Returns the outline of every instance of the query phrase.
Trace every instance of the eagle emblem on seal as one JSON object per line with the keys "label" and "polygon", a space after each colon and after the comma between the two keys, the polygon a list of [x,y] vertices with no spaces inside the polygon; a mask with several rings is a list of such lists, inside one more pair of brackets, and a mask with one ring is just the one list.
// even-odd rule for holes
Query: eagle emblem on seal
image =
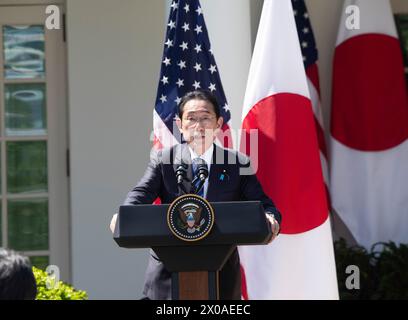
{"label": "eagle emblem on seal", "polygon": [[167,214],[167,222],[171,232],[180,239],[186,241],[197,241],[205,238],[211,230],[214,223],[214,212],[210,203],[205,199],[200,196],[193,194],[186,194],[175,199],[169,206]]}
{"label": "eagle emblem on seal", "polygon": [[183,228],[190,234],[200,230],[201,228],[205,223],[205,219],[201,217],[202,207],[199,206],[193,203],[187,203],[180,208],[178,209],[179,213],[179,216],[181,220],[184,224]]}

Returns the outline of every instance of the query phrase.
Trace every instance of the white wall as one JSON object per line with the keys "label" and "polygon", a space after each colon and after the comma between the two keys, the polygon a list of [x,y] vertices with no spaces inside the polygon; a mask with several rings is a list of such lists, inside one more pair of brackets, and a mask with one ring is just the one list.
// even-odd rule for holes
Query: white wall
{"label": "white wall", "polygon": [[137,298],[141,296],[143,277],[147,261],[147,250],[125,250],[117,247],[107,226],[112,215],[123,201],[126,194],[144,172],[151,145],[149,138],[152,126],[152,110],[154,104],[162,52],[164,23],[164,1],[104,0],[67,0],[68,65],[69,87],[69,129],[71,158],[72,276],[74,285],[89,292],[90,298]]}

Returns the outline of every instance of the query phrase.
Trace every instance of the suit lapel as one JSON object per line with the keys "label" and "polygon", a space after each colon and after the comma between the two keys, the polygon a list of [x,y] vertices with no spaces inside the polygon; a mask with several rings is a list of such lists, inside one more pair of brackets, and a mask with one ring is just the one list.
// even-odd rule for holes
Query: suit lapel
{"label": "suit lapel", "polygon": [[217,199],[217,186],[219,183],[219,176],[220,178],[222,172],[225,167],[225,163],[223,160],[225,155],[224,153],[224,149],[221,148],[214,144],[214,148],[211,167],[210,171],[209,180],[206,198],[210,201],[216,201]]}

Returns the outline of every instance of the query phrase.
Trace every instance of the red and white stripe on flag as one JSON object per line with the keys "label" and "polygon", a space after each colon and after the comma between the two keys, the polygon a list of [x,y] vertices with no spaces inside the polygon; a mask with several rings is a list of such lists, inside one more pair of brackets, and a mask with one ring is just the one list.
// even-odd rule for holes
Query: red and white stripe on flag
{"label": "red and white stripe on flag", "polygon": [[329,206],[330,208],[329,184],[329,180],[326,143],[325,138],[320,96],[320,88],[318,66],[318,52],[313,30],[305,0],[291,0],[297,29],[298,36],[301,47],[303,62],[306,72],[308,87],[313,109],[314,116],[318,140],[323,175],[328,199]]}
{"label": "red and white stripe on flag", "polygon": [[[408,242],[408,178],[408,109],[402,55],[390,4],[388,0],[345,0],[334,59],[331,123],[331,187],[332,205],[349,229],[358,243],[368,248],[378,241]],[[350,17],[344,13],[348,5],[354,5],[360,10],[360,29],[346,29],[346,20]]]}
{"label": "red and white stripe on flag", "polygon": [[[327,202],[320,160],[318,142],[314,118],[291,2],[278,0],[265,0],[249,74],[242,117],[242,129],[258,129],[258,156],[249,152],[253,165],[256,160],[258,164],[257,176],[266,192],[274,201],[283,216],[281,233],[275,241],[266,246],[244,246],[239,248],[244,275],[243,296],[250,299],[338,299],[338,292],[332,239]],[[241,137],[248,140],[248,135]]]}

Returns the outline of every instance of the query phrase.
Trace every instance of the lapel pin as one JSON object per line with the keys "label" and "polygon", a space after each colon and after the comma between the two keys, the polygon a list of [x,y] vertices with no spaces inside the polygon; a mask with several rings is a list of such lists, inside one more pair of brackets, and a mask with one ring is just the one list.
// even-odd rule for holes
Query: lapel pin
{"label": "lapel pin", "polygon": [[220,176],[219,180],[222,181],[224,181],[225,178],[229,180],[229,176],[227,174],[225,169],[223,169],[223,171]]}

